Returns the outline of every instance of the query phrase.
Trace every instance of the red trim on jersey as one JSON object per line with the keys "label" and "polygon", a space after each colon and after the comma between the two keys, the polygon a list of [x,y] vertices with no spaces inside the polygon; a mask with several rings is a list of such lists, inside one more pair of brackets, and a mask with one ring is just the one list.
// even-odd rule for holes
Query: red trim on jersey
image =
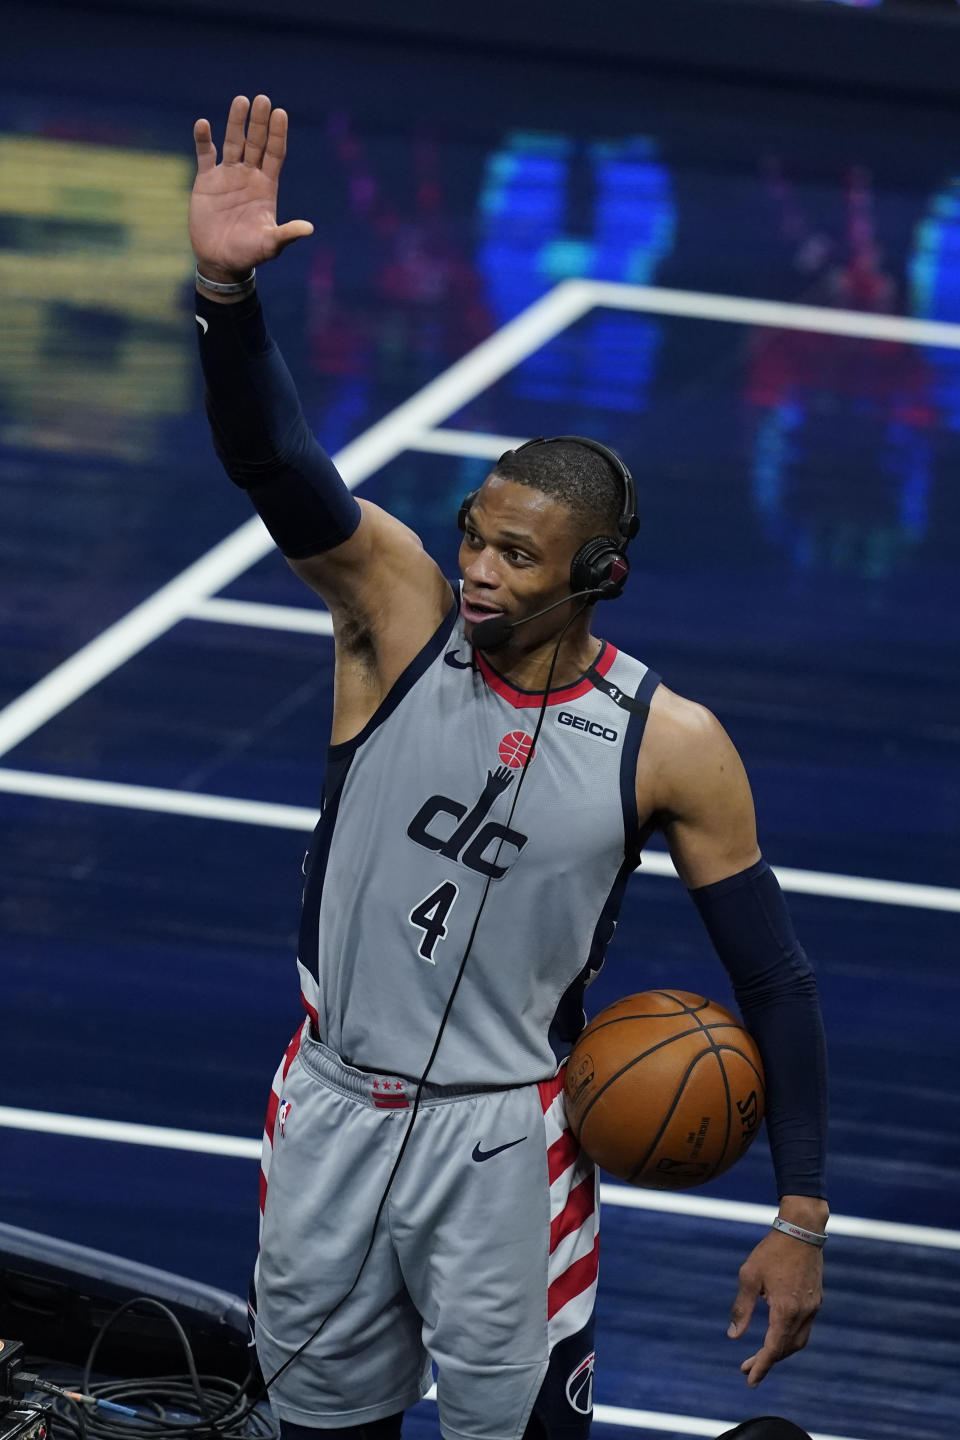
{"label": "red trim on jersey", "polygon": [[564,1209],[551,1221],[549,1250],[551,1254],[563,1238],[577,1230],[595,1210],[595,1193],[594,1178],[591,1174],[571,1191]]}
{"label": "red trim on jersey", "polygon": [[[480,651],[475,649],[474,653],[480,673],[489,687],[496,693],[507,700],[516,708],[540,708],[543,702],[543,692],[530,692],[518,689],[492,668]],[[587,694],[594,688],[592,680],[586,676],[563,689],[551,691],[547,704],[551,706],[570,702]],[[619,654],[615,646],[603,641],[603,649],[591,668],[604,677]]]}
{"label": "red trim on jersey", "polygon": [[549,1146],[547,1152],[549,1184],[553,1184],[558,1177],[576,1161],[579,1153],[579,1145],[571,1131],[564,1131],[560,1138]]}
{"label": "red trim on jersey", "polygon": [[273,1144],[276,1119],[280,1098],[276,1091],[271,1090],[269,1097],[265,1122],[265,1132],[271,1144]]}
{"label": "red trim on jersey", "polygon": [[285,1052],[282,1073],[283,1079],[286,1079],[287,1075],[294,1060],[298,1054],[302,1038],[302,1029],[298,1028],[291,1040]]}
{"label": "red trim on jersey", "polygon": [[571,1300],[588,1289],[597,1280],[598,1270],[599,1236],[590,1252],[575,1262],[548,1287],[548,1320],[552,1318],[559,1310]]}
{"label": "red trim on jersey", "polygon": [[375,1108],[386,1109],[398,1109],[409,1108],[409,1102],[405,1097],[397,1096],[393,1097],[381,1096],[378,1095],[373,1097],[373,1103]]}
{"label": "red trim on jersey", "polygon": [[259,1207],[262,1215],[265,1208],[265,1203],[267,1192],[267,1176],[261,1167],[259,1182]]}
{"label": "red trim on jersey", "polygon": [[549,1080],[538,1082],[538,1090],[544,1115],[548,1111],[556,1098],[563,1089],[565,1072],[565,1065],[556,1076]]}
{"label": "red trim on jersey", "polygon": [[307,1000],[301,991],[301,1000],[304,1008],[311,1020],[319,1037],[319,1029],[318,1012]]}

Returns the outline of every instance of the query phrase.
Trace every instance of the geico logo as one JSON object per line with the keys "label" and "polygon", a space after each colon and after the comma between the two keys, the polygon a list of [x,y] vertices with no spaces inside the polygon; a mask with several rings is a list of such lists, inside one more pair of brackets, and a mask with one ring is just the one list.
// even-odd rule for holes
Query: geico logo
{"label": "geico logo", "polygon": [[607,743],[615,743],[618,738],[618,732],[611,728],[605,727],[594,721],[567,711],[560,711],[557,716],[557,724],[562,725],[585,734],[591,737]]}

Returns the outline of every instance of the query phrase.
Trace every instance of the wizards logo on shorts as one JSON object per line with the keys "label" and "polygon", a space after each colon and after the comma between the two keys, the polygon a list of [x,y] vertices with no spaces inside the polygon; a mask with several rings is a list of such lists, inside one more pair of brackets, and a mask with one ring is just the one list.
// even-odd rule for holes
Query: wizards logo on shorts
{"label": "wizards logo on shorts", "polygon": [[285,1124],[293,1104],[285,1099],[281,1099],[277,1114],[281,1138],[285,1136]]}
{"label": "wizards logo on shorts", "polygon": [[566,1396],[571,1408],[581,1414],[588,1415],[592,1413],[592,1399],[595,1363],[595,1353],[591,1352],[574,1370],[568,1378],[566,1386]]}

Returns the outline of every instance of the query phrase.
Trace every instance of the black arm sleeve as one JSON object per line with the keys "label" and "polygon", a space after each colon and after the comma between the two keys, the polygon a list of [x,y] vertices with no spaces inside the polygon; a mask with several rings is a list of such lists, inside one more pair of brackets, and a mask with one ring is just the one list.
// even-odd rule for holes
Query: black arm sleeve
{"label": "black arm sleeve", "polygon": [[731,978],[744,1024],[756,1041],[764,1063],[767,1093],[766,1121],[779,1193],[825,1197],[825,1162],[827,1119],[826,1047],[815,976],[796,935],[777,880],[765,860],[723,881],[690,891],[713,944]]}
{"label": "black arm sleeve", "polygon": [[360,522],[360,508],[306,423],[292,378],[277,347],[269,335],[256,293],[233,305],[219,304],[198,293],[195,302],[201,362],[206,384],[205,402],[215,448],[228,476],[248,494],[277,545],[288,558],[301,558],[331,549],[351,536]]}

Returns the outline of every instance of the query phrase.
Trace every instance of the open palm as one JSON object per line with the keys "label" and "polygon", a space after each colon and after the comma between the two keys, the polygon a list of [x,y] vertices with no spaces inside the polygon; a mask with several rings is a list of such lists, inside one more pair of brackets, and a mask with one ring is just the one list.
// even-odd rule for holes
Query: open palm
{"label": "open palm", "polygon": [[201,271],[214,279],[219,272],[245,276],[252,267],[275,257],[290,242],[313,233],[313,226],[302,218],[277,226],[276,211],[278,183],[286,152],[287,116],[283,109],[272,109],[268,96],[258,95],[251,104],[245,96],[236,96],[231,103],[223,143],[223,156],[219,165],[209,122],[203,118],[195,122],[194,132],[198,169],[189,209],[190,240]]}

